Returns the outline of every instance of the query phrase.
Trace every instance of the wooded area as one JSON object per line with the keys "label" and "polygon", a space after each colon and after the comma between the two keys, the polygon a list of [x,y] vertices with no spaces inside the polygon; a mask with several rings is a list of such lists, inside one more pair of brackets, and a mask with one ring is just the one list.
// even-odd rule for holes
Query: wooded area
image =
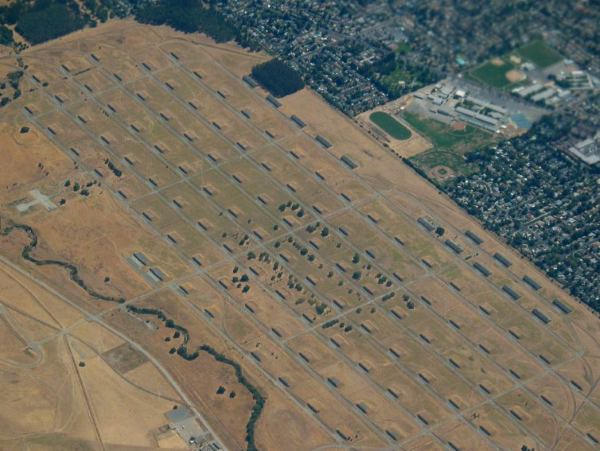
{"label": "wooded area", "polygon": [[274,59],[253,67],[252,72],[252,76],[259,84],[270,92],[276,97],[282,97],[298,91],[304,87],[304,83],[300,75],[294,70],[278,59]]}

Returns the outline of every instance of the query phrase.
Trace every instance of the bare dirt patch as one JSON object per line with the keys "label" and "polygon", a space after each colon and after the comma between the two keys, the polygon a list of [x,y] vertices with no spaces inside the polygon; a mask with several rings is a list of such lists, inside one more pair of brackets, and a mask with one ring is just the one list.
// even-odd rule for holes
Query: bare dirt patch
{"label": "bare dirt patch", "polygon": [[451,127],[455,130],[459,131],[463,131],[466,129],[467,125],[465,122],[459,121],[454,121],[451,125]]}
{"label": "bare dirt patch", "polygon": [[147,357],[134,348],[129,343],[125,343],[104,353],[103,356],[112,367],[121,374],[125,374],[139,367],[148,361]]}
{"label": "bare dirt patch", "polygon": [[526,76],[521,72],[515,69],[511,70],[506,73],[506,77],[511,83],[515,83],[520,81],[526,78]]}

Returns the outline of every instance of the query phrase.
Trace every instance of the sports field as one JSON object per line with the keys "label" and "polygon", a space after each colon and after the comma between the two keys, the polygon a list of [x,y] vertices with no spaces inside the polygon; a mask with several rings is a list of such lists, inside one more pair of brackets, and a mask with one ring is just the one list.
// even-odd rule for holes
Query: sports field
{"label": "sports field", "polygon": [[525,83],[526,77],[525,73],[521,72],[519,67],[521,62],[530,62],[536,65],[540,69],[545,69],[555,64],[564,60],[564,57],[542,40],[535,40],[506,55],[489,60],[465,73],[465,77],[488,85],[494,88],[508,90]]}
{"label": "sports field", "polygon": [[467,163],[464,157],[465,152],[477,147],[486,145],[491,143],[496,139],[494,135],[469,125],[462,130],[457,130],[446,124],[406,111],[403,115],[404,119],[422,135],[433,144],[433,149],[417,154],[409,159],[414,163],[430,177],[441,183],[445,183],[449,181],[455,176],[468,173],[472,168]]}
{"label": "sports field", "polygon": [[369,116],[370,120],[391,136],[393,138],[399,140],[404,140],[409,139],[412,135],[409,129],[407,128],[387,113],[383,112],[374,112]]}
{"label": "sports field", "polygon": [[536,40],[519,48],[516,52],[518,54],[522,57],[536,64],[540,69],[544,69],[565,59],[564,57],[541,40]]}
{"label": "sports field", "polygon": [[403,117],[406,121],[420,133],[433,143],[436,149],[462,154],[467,148],[473,148],[473,144],[478,142],[482,144],[493,141],[493,135],[468,124],[464,130],[456,130],[444,123],[427,118],[414,113],[404,112]]}
{"label": "sports field", "polygon": [[469,72],[468,75],[476,80],[496,88],[503,88],[512,83],[507,77],[508,73],[515,68],[514,64],[504,59],[499,58],[496,62],[489,61],[474,69]]}

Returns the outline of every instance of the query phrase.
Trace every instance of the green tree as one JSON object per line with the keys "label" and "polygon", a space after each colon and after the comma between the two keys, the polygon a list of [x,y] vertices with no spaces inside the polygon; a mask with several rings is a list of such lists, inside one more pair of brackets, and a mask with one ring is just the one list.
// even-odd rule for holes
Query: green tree
{"label": "green tree", "polygon": [[272,59],[270,61],[254,66],[252,70],[252,77],[262,86],[277,97],[282,97],[298,91],[304,87],[304,83],[299,73],[294,70],[278,59]]}

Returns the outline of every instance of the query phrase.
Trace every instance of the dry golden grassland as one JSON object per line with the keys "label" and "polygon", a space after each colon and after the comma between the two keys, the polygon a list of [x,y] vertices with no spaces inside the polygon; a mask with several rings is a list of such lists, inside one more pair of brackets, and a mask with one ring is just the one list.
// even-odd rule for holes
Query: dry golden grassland
{"label": "dry golden grassland", "polygon": [[[240,79],[267,55],[250,53],[231,44],[216,45],[204,37],[129,22],[114,21],[22,52],[26,70],[23,96],[0,112],[3,160],[0,177],[0,379],[11,388],[0,395],[0,449],[128,449],[132,447],[184,449],[188,444],[167,426],[166,412],[189,403],[201,431],[211,430],[227,449],[246,449],[248,427],[259,450],[300,450],[357,448],[422,450],[457,449],[593,449],[593,438],[600,438],[600,363],[598,318],[481,227],[360,127],[307,88],[282,99],[278,110],[266,101],[263,89],[252,89]],[[399,155],[413,155],[423,144],[412,138],[393,147]],[[493,257],[498,251],[514,264],[507,268]],[[541,284],[537,291],[522,281],[526,274]],[[558,298],[572,310],[566,315],[552,303]],[[483,238],[479,246],[465,236],[468,230]],[[289,120],[294,113],[308,125],[302,129]],[[491,270],[487,278],[472,266],[476,262]],[[547,325],[532,314],[535,309],[549,318]],[[340,160],[345,155],[358,166],[353,169]],[[434,232],[417,222],[427,216]],[[502,287],[509,287],[521,296],[515,300]],[[317,135],[330,142],[330,148],[316,142]],[[454,252],[445,240],[450,240],[462,249]]]}

